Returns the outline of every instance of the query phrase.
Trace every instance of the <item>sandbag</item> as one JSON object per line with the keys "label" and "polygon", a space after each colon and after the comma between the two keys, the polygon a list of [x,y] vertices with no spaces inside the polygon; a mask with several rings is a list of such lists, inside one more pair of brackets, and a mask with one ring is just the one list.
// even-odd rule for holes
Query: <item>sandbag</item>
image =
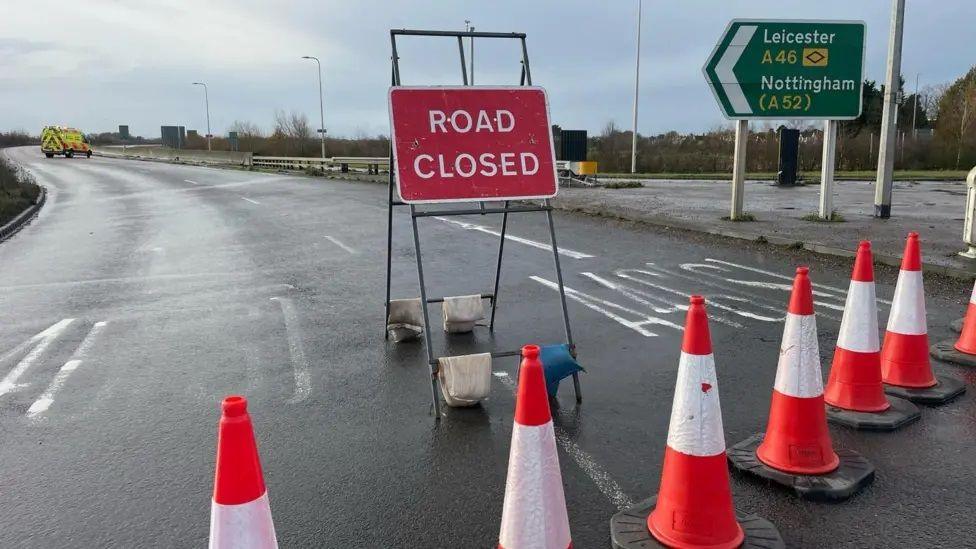
{"label": "sandbag", "polygon": [[442,306],[445,333],[464,333],[472,331],[477,321],[485,318],[484,310],[481,295],[474,295],[445,297]]}
{"label": "sandbag", "polygon": [[387,331],[395,343],[416,338],[423,333],[423,315],[420,298],[413,299],[401,299],[391,300],[389,304],[389,314],[387,326]]}
{"label": "sandbag", "polygon": [[491,353],[486,353],[445,357],[438,359],[438,376],[442,394],[446,403],[453,407],[461,407],[472,406],[488,396],[490,392],[491,377]]}

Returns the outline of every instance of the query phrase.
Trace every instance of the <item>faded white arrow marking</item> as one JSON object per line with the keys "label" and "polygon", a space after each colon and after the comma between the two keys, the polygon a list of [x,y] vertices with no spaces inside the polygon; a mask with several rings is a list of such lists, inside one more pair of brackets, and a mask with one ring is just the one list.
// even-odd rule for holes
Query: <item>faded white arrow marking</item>
{"label": "faded white arrow marking", "polygon": [[[0,382],[0,397],[21,387],[17,382],[22,375],[30,368],[37,359],[41,357],[51,343],[57,339],[75,319],[64,319],[36,335],[31,338],[28,345],[37,344],[13,369],[12,368]],[[3,358],[8,358],[9,354]]]}
{"label": "faded white arrow marking", "polygon": [[754,26],[739,26],[732,40],[726,48],[715,68],[716,74],[719,78],[719,82],[736,114],[751,114],[752,110],[733,71],[734,67],[741,57],[745,49],[758,27]]}
{"label": "faded white arrow marking", "polygon": [[61,367],[48,387],[42,395],[32,403],[27,412],[27,417],[33,417],[46,411],[53,404],[55,396],[71,375],[82,363],[97,336],[107,324],[106,320],[95,323],[89,332],[67,362]]}
{"label": "faded white arrow marking", "polygon": [[278,302],[282,310],[290,357],[292,362],[295,387],[295,391],[292,397],[287,400],[291,405],[305,401],[311,394],[311,378],[308,361],[304,350],[302,330],[299,323],[298,314],[291,300],[284,297],[274,297],[270,300]]}

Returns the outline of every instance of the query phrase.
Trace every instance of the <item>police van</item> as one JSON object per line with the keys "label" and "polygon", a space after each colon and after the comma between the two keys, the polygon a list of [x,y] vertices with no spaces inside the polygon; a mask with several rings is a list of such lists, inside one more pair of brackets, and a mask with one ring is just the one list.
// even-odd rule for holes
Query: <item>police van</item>
{"label": "police van", "polygon": [[67,158],[71,158],[76,154],[83,154],[90,159],[93,151],[84,134],[78,129],[60,126],[47,126],[43,128],[41,135],[41,150],[47,158],[51,158],[55,155],[62,155]]}

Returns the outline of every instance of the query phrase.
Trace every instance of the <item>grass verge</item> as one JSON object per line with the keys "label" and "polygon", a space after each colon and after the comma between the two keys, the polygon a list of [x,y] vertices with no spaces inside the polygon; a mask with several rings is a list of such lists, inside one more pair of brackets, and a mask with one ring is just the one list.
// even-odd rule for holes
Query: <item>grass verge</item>
{"label": "grass verge", "polygon": [[0,226],[4,225],[25,210],[35,202],[40,192],[40,188],[29,174],[0,155]]}

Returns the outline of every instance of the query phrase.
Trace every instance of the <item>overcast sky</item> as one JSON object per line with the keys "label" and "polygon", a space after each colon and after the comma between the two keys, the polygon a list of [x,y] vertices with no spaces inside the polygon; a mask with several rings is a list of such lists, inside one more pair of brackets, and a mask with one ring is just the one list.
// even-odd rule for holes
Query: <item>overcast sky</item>
{"label": "overcast sky", "polygon": [[[637,0],[384,0],[308,0],[275,2],[251,0],[91,0],[78,4],[41,0],[5,0],[0,21],[0,129],[23,129],[35,134],[49,122],[77,126],[88,132],[111,131],[128,122],[134,135],[158,136],[160,124],[178,124],[205,132],[203,89],[189,83],[200,80],[209,83],[212,131],[222,133],[236,120],[249,120],[269,130],[275,109],[302,111],[319,120],[315,62],[299,59],[303,54],[321,57],[323,67],[326,127],[335,136],[388,134],[386,92],[389,85],[389,28],[463,29],[466,18],[479,30],[526,32],[534,82],[549,89],[553,122],[565,128],[584,128],[596,133],[610,120],[629,129],[633,95]],[[647,135],[669,130],[702,131],[725,124],[700,70],[730,18],[861,19],[867,23],[866,77],[883,81],[891,2],[886,0],[644,0],[641,62],[639,131]],[[976,14],[975,0],[907,0],[902,67],[910,88],[918,71],[923,85],[955,80],[975,62],[972,27]],[[446,38],[404,38],[400,46],[403,84],[460,84],[456,41]],[[477,84],[517,84],[519,53],[515,41],[480,40],[475,45]]]}

